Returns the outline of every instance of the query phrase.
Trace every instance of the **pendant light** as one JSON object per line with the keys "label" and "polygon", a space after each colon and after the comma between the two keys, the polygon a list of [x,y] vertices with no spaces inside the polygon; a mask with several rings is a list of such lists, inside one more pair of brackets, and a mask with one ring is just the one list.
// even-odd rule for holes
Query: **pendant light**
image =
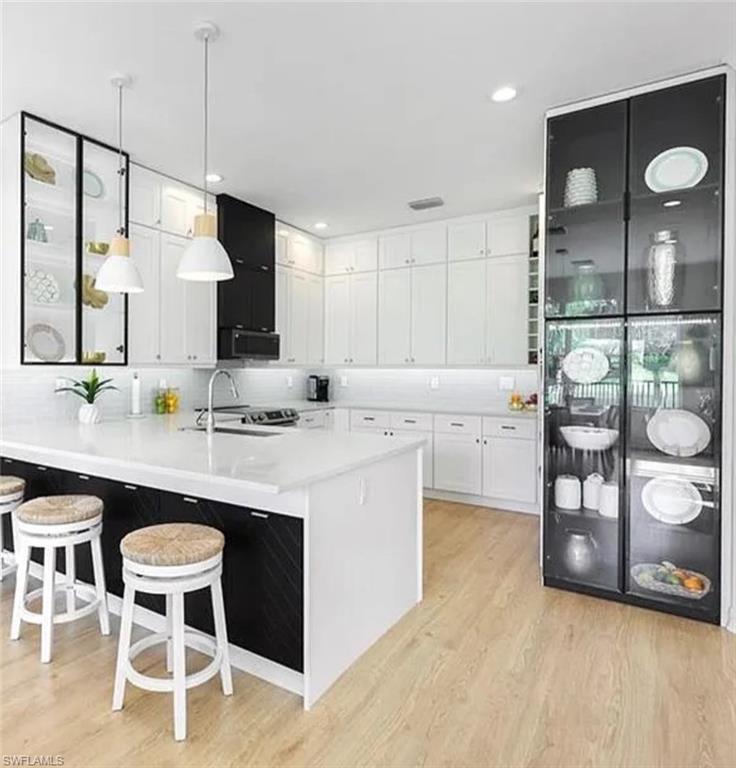
{"label": "pendant light", "polygon": [[210,22],[206,22],[195,28],[195,38],[204,43],[204,166],[203,171],[204,213],[196,216],[194,220],[194,238],[182,254],[177,271],[177,277],[185,280],[210,282],[231,279],[234,275],[229,256],[217,237],[215,216],[208,212],[207,187],[208,139],[208,84],[209,76],[208,69],[209,43],[215,41],[219,35],[219,28]]}
{"label": "pendant light", "polygon": [[122,128],[123,88],[130,86],[132,79],[128,76],[116,76],[110,79],[118,93],[118,229],[112,239],[108,257],[103,263],[96,276],[95,287],[100,290],[112,293],[140,293],[145,289],[137,267],[130,257],[130,244],[128,239],[123,216],[125,170],[122,153]]}

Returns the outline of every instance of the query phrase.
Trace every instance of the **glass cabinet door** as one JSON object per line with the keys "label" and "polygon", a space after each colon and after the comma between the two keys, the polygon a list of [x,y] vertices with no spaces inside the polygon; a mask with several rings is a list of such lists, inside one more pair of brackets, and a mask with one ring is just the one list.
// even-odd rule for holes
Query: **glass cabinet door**
{"label": "glass cabinet door", "polygon": [[[117,152],[87,140],[82,140],[82,237],[83,245],[80,296],[82,307],[81,362],[91,364],[113,363],[121,364],[125,362],[126,305],[124,294],[103,292],[96,288],[95,282],[96,274],[106,257],[112,237],[120,231],[118,204],[120,187],[123,197],[123,213],[122,228],[125,224],[126,183],[123,175],[123,184],[119,185],[119,161]],[[127,156],[123,155],[123,164],[127,171]]]}
{"label": "glass cabinet door", "polygon": [[546,326],[545,383],[545,484],[544,490],[545,538],[544,576],[610,590],[619,590],[619,520],[622,479],[621,444],[622,412],[623,319],[549,321]]}
{"label": "glass cabinet door", "polygon": [[546,279],[545,313],[547,317],[618,314],[623,313],[625,244],[624,197],[626,186],[626,157],[627,101],[622,101],[550,119],[548,125]]}
{"label": "glass cabinet door", "polygon": [[627,535],[626,580],[628,593],[683,609],[715,615],[718,610],[720,504],[719,493],[721,386],[720,316],[716,314],[631,318],[628,329],[627,431]]}
{"label": "glass cabinet door", "polygon": [[631,98],[630,123],[629,183],[631,196],[628,253],[629,270],[627,286],[628,312],[634,313],[720,310],[721,304],[723,146],[725,76],[719,76]]}
{"label": "glass cabinet door", "polygon": [[23,115],[23,264],[24,274],[22,363],[74,363],[76,359],[77,318],[76,303],[76,276],[77,254],[76,228],[77,214],[76,176],[77,164],[77,140],[74,134]]}

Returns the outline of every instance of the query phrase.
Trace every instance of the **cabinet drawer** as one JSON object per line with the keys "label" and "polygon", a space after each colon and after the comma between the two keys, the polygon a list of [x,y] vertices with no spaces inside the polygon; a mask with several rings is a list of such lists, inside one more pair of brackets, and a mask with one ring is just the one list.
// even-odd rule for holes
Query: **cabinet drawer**
{"label": "cabinet drawer", "polygon": [[433,428],[432,413],[396,412],[390,414],[390,425],[392,429],[408,430],[415,431],[424,431],[431,432]]}
{"label": "cabinet drawer", "polygon": [[363,410],[351,410],[351,420],[350,418],[351,429],[355,428],[364,427],[389,428],[390,424],[389,414],[383,411]]}
{"label": "cabinet drawer", "polygon": [[297,425],[302,428],[314,429],[317,428],[322,428],[326,426],[326,411],[308,411],[300,413],[300,417]]}
{"label": "cabinet drawer", "polygon": [[481,433],[481,417],[472,415],[462,414],[438,414],[434,416],[434,428],[435,432],[454,434],[462,434],[479,436]]}
{"label": "cabinet drawer", "polygon": [[483,417],[483,432],[484,436],[495,437],[501,437],[532,440],[536,439],[537,426],[535,420],[531,419],[508,418],[498,417]]}

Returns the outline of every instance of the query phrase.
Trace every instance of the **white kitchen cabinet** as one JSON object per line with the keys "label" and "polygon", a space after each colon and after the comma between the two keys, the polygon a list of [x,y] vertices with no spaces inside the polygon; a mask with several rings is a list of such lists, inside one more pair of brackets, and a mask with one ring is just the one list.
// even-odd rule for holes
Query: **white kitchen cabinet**
{"label": "white kitchen cabinet", "polygon": [[524,255],[506,256],[488,259],[486,266],[487,305],[486,318],[486,362],[497,365],[525,365],[527,360],[528,284],[528,258]]}
{"label": "white kitchen cabinet", "polygon": [[193,223],[192,218],[193,209],[192,196],[189,190],[182,185],[175,182],[167,181],[162,185],[161,208],[161,228],[166,231],[187,237],[191,236]]}
{"label": "white kitchen cabinet", "polygon": [[325,283],[325,362],[329,364],[345,364],[349,363],[351,344],[350,311],[350,291],[351,275],[326,277]]}
{"label": "white kitchen cabinet", "polygon": [[537,454],[536,441],[532,439],[520,439],[500,437],[484,437],[482,449],[483,464],[482,475],[482,492],[484,496],[532,504],[536,503],[537,473]]}
{"label": "white kitchen cabinet", "polygon": [[450,261],[457,261],[482,258],[486,255],[486,232],[485,221],[475,221],[471,222],[457,222],[448,224],[448,257]]}
{"label": "white kitchen cabinet", "polygon": [[398,233],[379,237],[378,244],[378,259],[379,269],[383,270],[406,266],[411,263],[410,248],[411,239],[409,233]]}
{"label": "white kitchen cabinet", "polygon": [[471,365],[484,364],[486,357],[485,335],[486,331],[486,259],[471,260],[448,264],[447,314],[447,363],[453,365]]}
{"label": "white kitchen cabinet", "polygon": [[333,364],[350,364],[375,365],[377,360],[377,272],[353,274],[338,277],[325,278],[325,362]]}
{"label": "white kitchen cabinet", "polygon": [[441,264],[426,266],[412,266],[411,271],[411,362],[415,364],[443,364],[446,359],[446,304],[447,282],[446,265]]}
{"label": "white kitchen cabinet", "polygon": [[447,228],[444,224],[416,230],[410,233],[410,249],[409,258],[413,265],[443,264],[447,259]]}
{"label": "white kitchen cabinet", "polygon": [[153,229],[133,224],[130,228],[131,255],[140,273],[145,289],[142,293],[129,294],[129,364],[155,364],[160,361],[160,307],[159,303],[160,287],[160,233]]}
{"label": "white kitchen cabinet", "polygon": [[129,221],[149,227],[161,227],[161,206],[162,176],[142,167],[131,164],[130,169],[129,192]]}
{"label": "white kitchen cabinet", "polygon": [[338,275],[353,272],[365,272],[377,270],[377,238],[368,238],[355,241],[332,243],[326,247],[324,256],[325,264],[324,270],[326,275]]}
{"label": "white kitchen cabinet", "polygon": [[320,364],[324,362],[324,279],[317,275],[307,275],[308,307],[307,363]]}
{"label": "white kitchen cabinet", "polygon": [[185,319],[187,314],[185,288],[188,281],[181,280],[176,277],[177,268],[183,252],[189,243],[185,238],[168,234],[161,234],[161,263],[161,288],[159,298],[161,317],[161,363],[184,364],[190,361],[190,353],[188,353],[185,332]]}
{"label": "white kitchen cabinet", "polygon": [[318,276],[278,265],[276,271],[276,329],[280,336],[280,362],[294,364],[322,363],[323,308],[322,279]]}
{"label": "white kitchen cabinet", "polygon": [[299,231],[276,222],[275,249],[275,259],[277,264],[293,267],[314,274],[322,274],[323,268],[323,247],[319,241]]}
{"label": "white kitchen cabinet", "polygon": [[426,439],[423,448],[423,488],[434,488],[434,469],[433,432],[429,431],[394,429],[389,430],[389,436],[394,437],[411,439],[422,438]]}
{"label": "white kitchen cabinet", "polygon": [[327,419],[326,417],[327,411],[317,410],[313,410],[311,411],[304,411],[299,413],[299,419],[297,423],[300,428],[309,429],[323,429],[327,427]]}
{"label": "white kitchen cabinet", "polygon": [[350,432],[350,410],[346,408],[332,408],[324,411],[325,415],[325,428],[337,432]]}
{"label": "white kitchen cabinet", "polygon": [[517,254],[528,254],[530,246],[529,218],[527,214],[515,214],[504,216],[495,216],[487,221],[487,256],[501,256]]}
{"label": "white kitchen cabinet", "polygon": [[482,453],[481,438],[473,435],[443,433],[435,431],[434,436],[434,489],[478,495],[480,495],[482,488]]}
{"label": "white kitchen cabinet", "polygon": [[386,365],[406,364],[411,362],[412,270],[408,268],[380,271],[379,276],[378,313],[378,346],[379,364]]}

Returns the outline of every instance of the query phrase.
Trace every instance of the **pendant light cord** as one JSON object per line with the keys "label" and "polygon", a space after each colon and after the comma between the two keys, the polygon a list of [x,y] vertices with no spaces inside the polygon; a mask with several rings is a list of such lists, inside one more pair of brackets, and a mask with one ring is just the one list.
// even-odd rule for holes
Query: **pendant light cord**
{"label": "pendant light cord", "polygon": [[126,235],[123,226],[123,176],[124,174],[122,156],[122,129],[123,89],[123,85],[119,83],[118,88],[118,225],[119,235]]}
{"label": "pendant light cord", "polygon": [[208,55],[209,35],[205,33],[204,38],[204,161],[203,178],[204,200],[204,213],[207,214],[208,195],[207,184],[208,148],[208,81],[209,77],[208,68]]}

